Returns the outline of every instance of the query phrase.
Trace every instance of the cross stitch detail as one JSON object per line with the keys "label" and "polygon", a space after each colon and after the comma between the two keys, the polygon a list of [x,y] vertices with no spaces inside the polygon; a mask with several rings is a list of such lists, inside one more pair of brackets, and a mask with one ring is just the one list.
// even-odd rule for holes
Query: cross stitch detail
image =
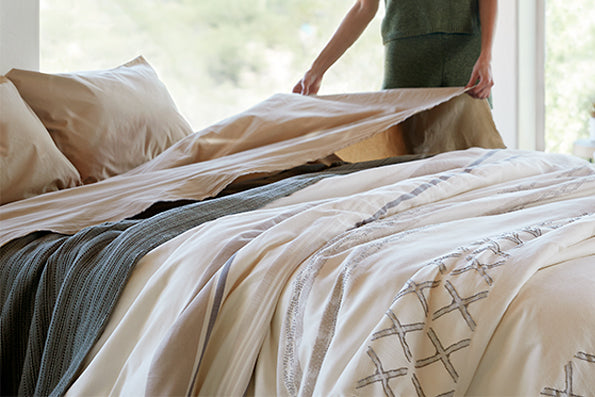
{"label": "cross stitch detail", "polygon": [[472,303],[488,297],[488,291],[483,291],[470,297],[464,298],[460,297],[458,293],[450,281],[446,281],[445,287],[453,299],[450,304],[440,309],[434,313],[432,319],[435,320],[445,314],[455,310],[459,311],[471,330],[474,331],[477,325],[468,310],[468,306]]}
{"label": "cross stitch detail", "polygon": [[358,381],[357,389],[367,386],[376,382],[380,382],[386,395],[392,397],[395,395],[389,384],[389,379],[407,375],[407,368],[402,368],[385,371],[380,360],[374,350],[370,347],[368,347],[367,353],[370,358],[376,367],[376,371],[372,375]]}
{"label": "cross stitch detail", "polygon": [[573,390],[573,371],[572,362],[568,362],[564,367],[565,373],[565,390],[558,390],[554,388],[549,387],[545,387],[540,394],[544,396],[561,397],[561,396],[570,397],[583,397],[583,395],[575,394]]}
{"label": "cross stitch detail", "polygon": [[443,364],[455,383],[458,381],[459,376],[450,360],[450,355],[459,350],[469,346],[471,341],[470,339],[465,339],[445,348],[443,347],[434,330],[431,327],[427,333],[437,352],[434,355],[421,360],[416,361],[415,368],[421,368],[439,361]]}
{"label": "cross stitch detail", "polygon": [[410,280],[407,284],[406,288],[402,290],[394,299],[393,302],[397,300],[403,296],[410,293],[414,293],[417,297],[422,306],[425,315],[428,316],[428,304],[424,294],[422,290],[438,287],[441,281],[428,281],[420,283]]}
{"label": "cross stitch detail", "polygon": [[592,363],[595,363],[595,356],[594,354],[590,354],[583,352],[579,352],[574,356],[578,359]]}
{"label": "cross stitch detail", "polygon": [[503,236],[502,237],[502,238],[510,241],[519,246],[524,244],[524,242],[520,237],[518,233],[511,233]]}
{"label": "cross stitch detail", "polygon": [[448,259],[454,258],[458,258],[462,256],[462,253],[465,250],[461,249],[462,252],[455,252],[442,256],[433,260],[433,261],[429,263],[438,266],[438,267],[442,275],[443,274],[447,273],[447,271],[445,261]]}
{"label": "cross stitch detail", "polygon": [[[528,241],[539,238],[552,231],[569,224],[581,218],[546,222],[490,237],[480,239],[430,260],[420,265],[425,271],[414,275],[395,296],[391,306],[385,313],[390,323],[383,319],[370,339],[367,354],[369,358],[367,371],[358,376],[357,389],[380,382],[386,395],[395,395],[389,384],[406,388],[408,395],[426,397],[424,388],[430,390],[430,385],[440,384],[439,397],[452,397],[460,377],[459,372],[464,369],[458,365],[464,363],[473,336],[481,325],[479,319],[473,318],[472,313],[480,313],[488,304],[487,298],[493,285],[507,275],[506,265],[517,250],[522,248]],[[565,367],[564,386],[542,387],[541,396],[580,397],[575,371],[580,363],[595,364],[595,355],[580,350]],[[399,340],[404,356],[395,351],[396,343],[379,343],[378,340],[394,335]],[[468,327],[456,327],[457,335],[452,335],[447,324],[451,321],[460,323],[462,317]],[[437,375],[434,371],[441,372],[443,367],[449,376],[440,376],[440,381],[434,376],[426,378],[425,373]],[[451,297],[450,302],[442,300],[441,284]],[[416,295],[413,300],[400,298],[410,294]],[[459,311],[459,315],[446,316],[446,314]],[[414,331],[425,331],[426,338]],[[426,317],[421,317],[420,304]],[[453,357],[453,353],[460,350],[462,352]],[[470,272],[470,277],[459,277]],[[376,352],[381,353],[383,364]],[[380,346],[391,351],[385,353]],[[385,366],[397,369],[384,370]],[[483,279],[487,286],[481,287]],[[408,322],[402,324],[399,318]]]}
{"label": "cross stitch detail", "polygon": [[471,270],[475,270],[486,282],[490,286],[492,286],[494,281],[487,271],[493,268],[503,265],[506,261],[499,261],[492,264],[487,264],[481,263],[475,258],[471,258],[469,265],[462,268],[456,269],[451,272],[451,275],[459,275]]}
{"label": "cross stitch detail", "polygon": [[501,246],[497,241],[489,240],[485,246],[473,251],[472,253],[473,255],[477,255],[481,253],[489,250],[490,251],[495,255],[507,258],[511,255],[503,250]]}
{"label": "cross stitch detail", "polygon": [[409,346],[406,340],[406,334],[410,332],[415,331],[423,330],[424,326],[424,323],[402,324],[400,322],[394,313],[390,310],[386,313],[393,325],[392,327],[379,331],[373,334],[372,340],[374,340],[391,335],[396,335],[400,342],[407,360],[411,363],[412,355]]}

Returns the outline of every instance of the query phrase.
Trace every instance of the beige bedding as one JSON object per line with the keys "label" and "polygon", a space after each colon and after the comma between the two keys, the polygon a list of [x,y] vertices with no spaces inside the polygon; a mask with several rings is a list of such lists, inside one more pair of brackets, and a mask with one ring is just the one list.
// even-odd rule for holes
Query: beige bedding
{"label": "beige bedding", "polygon": [[[156,158],[127,173],[92,184],[55,192],[0,206],[0,244],[35,230],[49,230],[65,233],[73,233],[87,226],[122,219],[140,212],[158,201],[171,201],[179,199],[202,199],[216,194],[240,176],[279,171],[322,158],[381,133],[416,114],[423,118],[433,119],[432,113],[422,112],[442,104],[451,107],[450,102],[463,103],[452,110],[458,117],[451,116],[451,122],[441,126],[445,147],[430,146],[434,152],[465,148],[473,146],[496,148],[505,146],[494,126],[487,102],[474,100],[466,95],[463,88],[445,88],[441,89],[412,89],[318,97],[306,97],[293,94],[278,94],[241,113],[187,137],[171,147]],[[455,138],[462,135],[469,137],[464,143],[456,142]],[[483,127],[478,134],[478,124]],[[347,160],[358,160],[352,156]]]}

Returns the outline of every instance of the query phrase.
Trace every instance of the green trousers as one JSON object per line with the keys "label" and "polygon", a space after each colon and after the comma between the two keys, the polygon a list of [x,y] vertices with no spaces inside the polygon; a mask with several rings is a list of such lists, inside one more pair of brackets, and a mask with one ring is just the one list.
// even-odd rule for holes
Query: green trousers
{"label": "green trousers", "polygon": [[481,47],[481,35],[435,33],[426,35],[398,39],[390,41],[385,44],[385,60],[383,88],[441,87],[452,86],[465,86],[468,82],[475,63],[480,53]]}

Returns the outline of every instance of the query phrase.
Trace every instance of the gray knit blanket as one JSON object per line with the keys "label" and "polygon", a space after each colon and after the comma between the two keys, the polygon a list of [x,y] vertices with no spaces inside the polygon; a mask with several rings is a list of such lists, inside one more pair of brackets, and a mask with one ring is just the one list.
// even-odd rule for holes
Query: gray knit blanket
{"label": "gray knit blanket", "polygon": [[282,173],[276,179],[246,184],[238,190],[237,186],[216,198],[169,209],[144,219],[140,217],[89,227],[73,235],[66,235],[48,232],[37,232],[12,241],[0,248],[0,298],[2,302],[0,324],[0,395],[49,396],[63,395],[76,376],[86,356],[100,335],[136,263],[151,250],[191,228],[226,215],[257,209],[277,199],[290,194],[326,177],[409,160],[399,157],[387,160],[337,166],[320,171],[321,165],[305,166]]}

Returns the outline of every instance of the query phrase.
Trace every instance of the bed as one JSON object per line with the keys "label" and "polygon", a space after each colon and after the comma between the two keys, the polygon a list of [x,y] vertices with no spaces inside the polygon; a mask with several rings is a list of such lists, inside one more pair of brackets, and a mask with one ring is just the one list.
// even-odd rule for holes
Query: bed
{"label": "bed", "polygon": [[2,166],[0,199],[1,395],[184,395],[417,396],[502,395],[595,396],[595,166],[568,155],[506,149],[494,125],[487,102],[470,99],[464,88],[408,89],[309,97],[281,93],[200,131],[193,133],[146,59],[141,57],[111,70],[50,74],[14,69],[0,79],[2,111]]}

